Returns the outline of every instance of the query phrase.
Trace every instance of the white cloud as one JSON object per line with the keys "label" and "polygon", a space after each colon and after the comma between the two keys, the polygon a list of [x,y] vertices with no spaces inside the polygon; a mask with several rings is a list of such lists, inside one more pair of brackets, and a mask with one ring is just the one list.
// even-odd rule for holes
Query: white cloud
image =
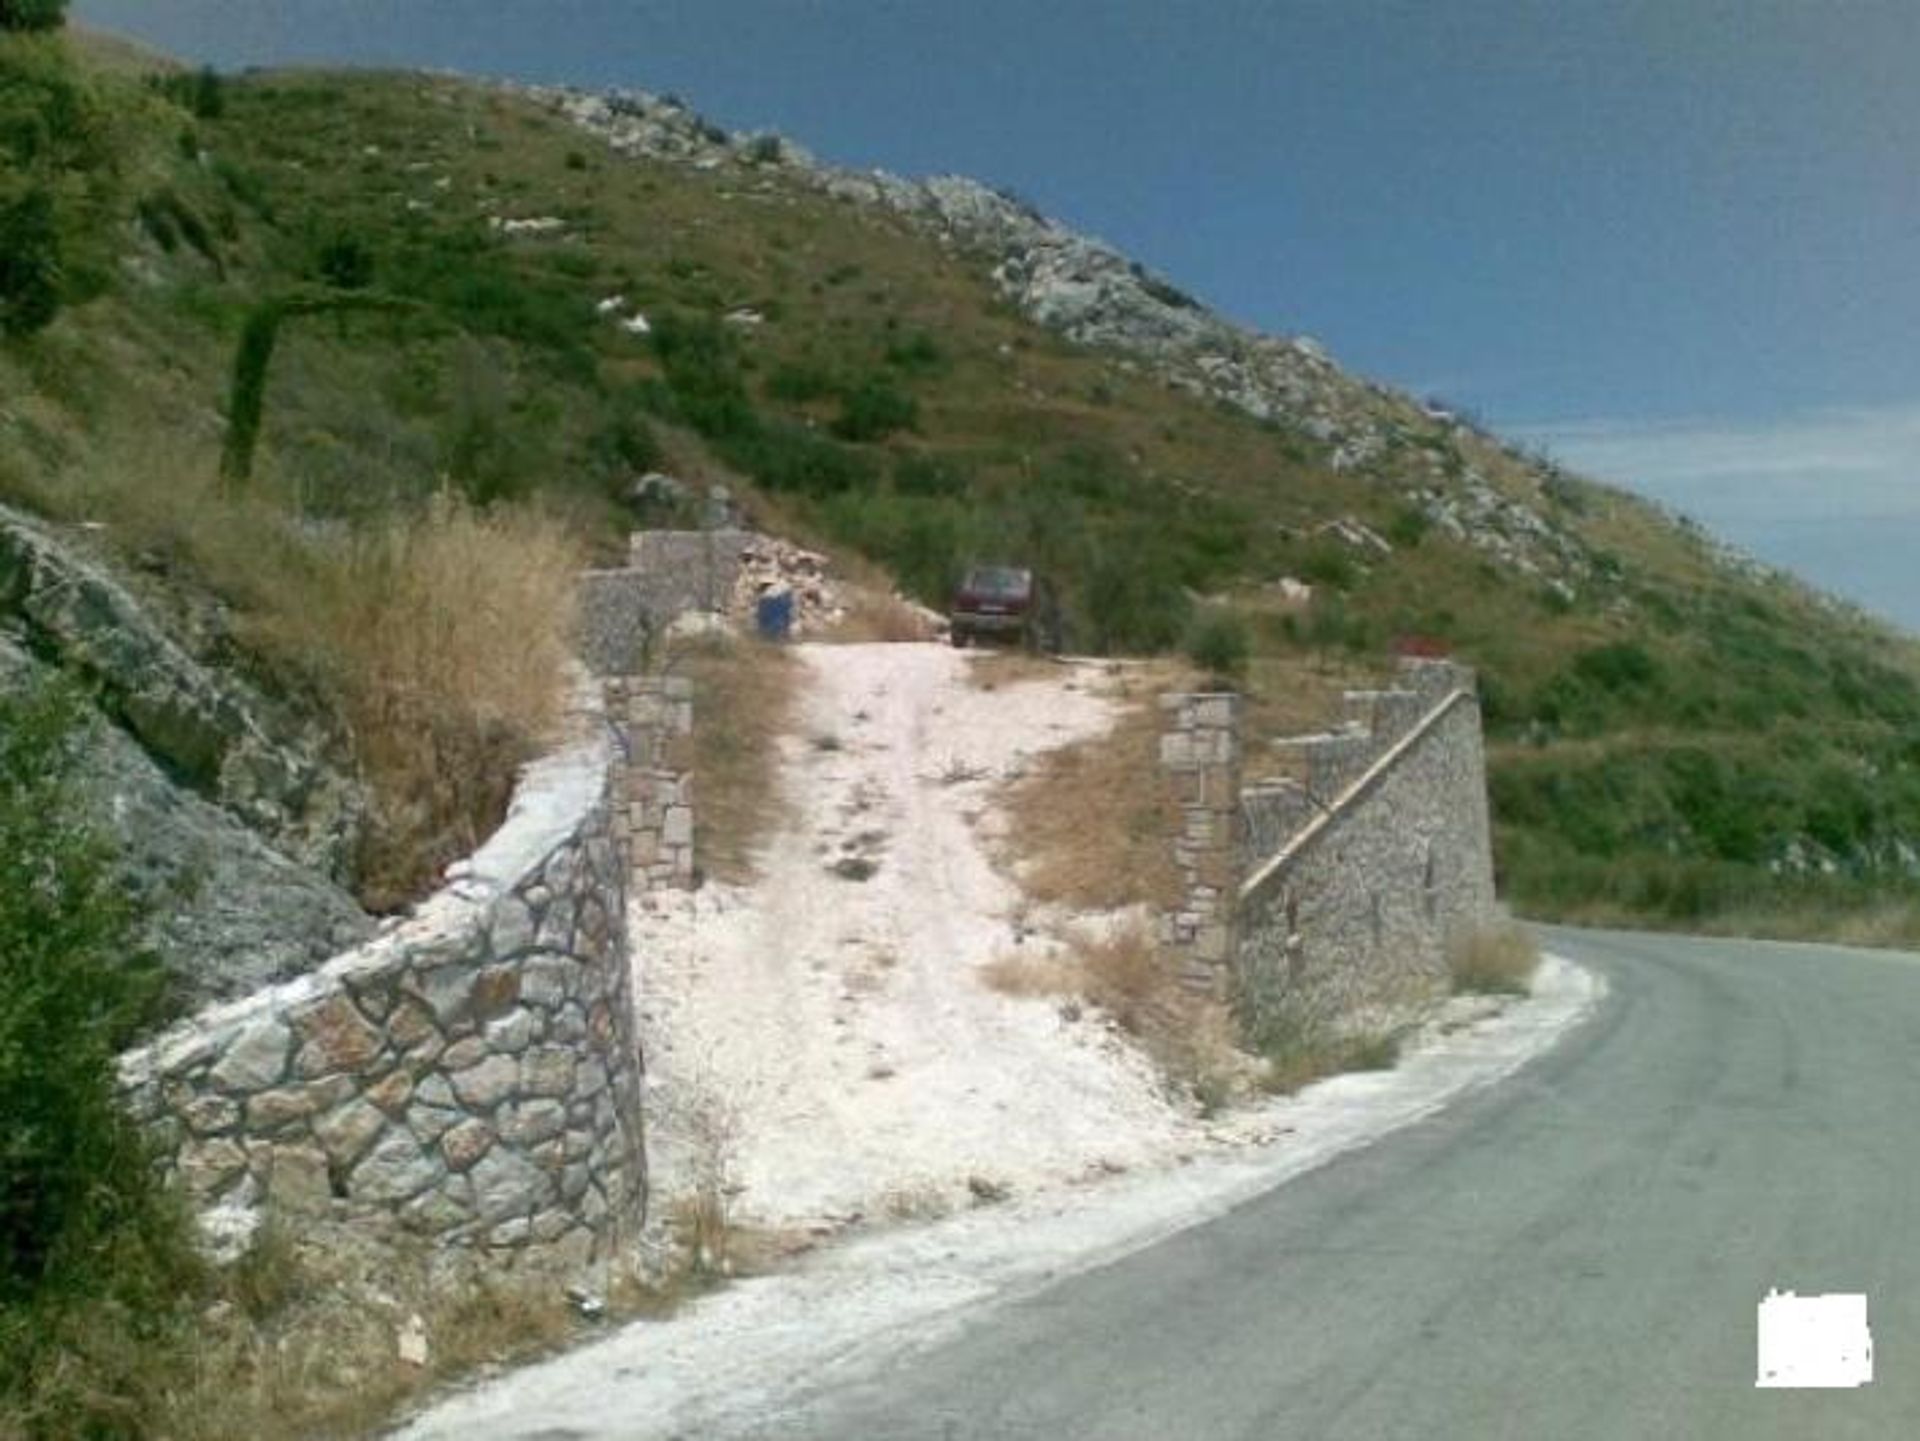
{"label": "white cloud", "polygon": [[1824,409],[1762,422],[1703,420],[1652,423],[1612,420],[1587,420],[1514,428],[1514,436],[1542,446],[1571,469],[1661,500],[1760,557],[1920,630],[1920,402],[1902,405]]}
{"label": "white cloud", "polygon": [[1650,423],[1612,420],[1582,420],[1517,428],[1519,438],[1540,444],[1572,469],[1663,499],[1712,526],[1731,523],[1920,517],[1920,403],[1896,406],[1832,408],[1755,423],[1703,420]]}

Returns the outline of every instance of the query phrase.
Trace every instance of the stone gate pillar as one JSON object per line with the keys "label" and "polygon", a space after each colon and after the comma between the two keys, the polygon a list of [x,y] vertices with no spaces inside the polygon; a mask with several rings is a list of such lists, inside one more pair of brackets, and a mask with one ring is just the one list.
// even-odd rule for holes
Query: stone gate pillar
{"label": "stone gate pillar", "polygon": [[1162,941],[1176,961],[1183,985],[1221,1000],[1228,998],[1235,947],[1235,911],[1240,878],[1240,794],[1242,777],[1241,696],[1228,692],[1163,695],[1160,702],[1167,726],[1160,743],[1160,766],[1173,780],[1182,820],[1174,847],[1181,880],[1182,899],[1163,925]]}
{"label": "stone gate pillar", "polygon": [[624,681],[626,759],[623,786],[628,851],[636,895],[657,889],[689,889],[696,882],[693,783],[686,745],[693,726],[692,682],[684,676],[629,678]]}

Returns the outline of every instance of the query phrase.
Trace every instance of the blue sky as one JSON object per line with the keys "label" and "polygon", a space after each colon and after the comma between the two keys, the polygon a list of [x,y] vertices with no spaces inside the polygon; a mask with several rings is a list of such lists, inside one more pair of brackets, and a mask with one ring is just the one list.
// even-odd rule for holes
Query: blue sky
{"label": "blue sky", "polygon": [[774,127],[838,163],[969,174],[1022,191],[1047,211],[1118,244],[1237,319],[1276,332],[1313,334],[1352,369],[1460,405],[1584,470],[1662,497],[1760,554],[1920,628],[1920,21],[1920,2],[1842,0],[1317,0],[345,0],[75,0],[73,14],[223,67],[302,61],[429,65],[536,79],[674,90],[731,128]]}

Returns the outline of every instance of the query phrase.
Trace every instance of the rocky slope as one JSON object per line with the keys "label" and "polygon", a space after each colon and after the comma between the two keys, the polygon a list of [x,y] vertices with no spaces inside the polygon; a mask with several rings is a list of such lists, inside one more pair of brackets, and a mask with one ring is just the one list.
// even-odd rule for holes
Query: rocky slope
{"label": "rocky slope", "polygon": [[94,697],[99,719],[91,740],[90,786],[99,824],[120,841],[128,876],[153,909],[152,939],[176,981],[176,998],[185,1005],[238,995],[304,970],[369,933],[372,924],[343,887],[362,804],[356,790],[323,758],[319,736],[234,673],[198,662],[107,567],[47,524],[0,506],[0,687],[17,688],[65,675]]}
{"label": "rocky slope", "polygon": [[[1456,414],[1347,373],[1310,340],[1251,334],[1108,247],[979,182],[844,171],[772,135],[729,135],[672,98],[517,87],[444,75],[301,72],[231,79],[217,116],[135,95],[149,142],[115,230],[121,283],[26,344],[0,343],[0,493],[70,522],[101,521],[133,595],[175,591],[174,578],[142,567],[144,522],[103,512],[92,497],[130,486],[146,507],[206,515],[236,334],[265,303],[352,287],[407,301],[389,317],[291,324],[273,361],[252,496],[308,534],[343,535],[414,512],[441,485],[485,505],[559,507],[604,561],[622,553],[636,510],[686,525],[724,488],[757,526],[885,567],[908,595],[938,605],[966,562],[1017,554],[1053,576],[1082,645],[1124,653],[1174,647],[1222,612],[1249,637],[1251,709],[1284,734],[1302,667],[1369,666],[1402,637],[1449,647],[1482,674],[1502,878],[1521,905],[1544,914],[1698,922],[1755,905],[1839,909],[1920,890],[1919,658],[1903,638],[1733,554],[1655,507],[1577,478]],[[202,799],[253,826],[281,853],[334,875],[354,827],[351,794],[303,764],[276,707],[106,678],[107,713]],[[179,649],[218,670],[253,673],[201,607],[162,606]],[[36,653],[92,666],[93,642],[60,642],[60,608],[46,595],[10,622]],[[271,560],[206,586],[246,606],[275,587]]]}
{"label": "rocky slope", "polygon": [[[599,94],[537,86],[526,92],[619,153],[710,170],[743,163],[766,169],[844,202],[904,217],[936,242],[984,258],[1001,293],[1031,319],[1082,345],[1118,352],[1170,386],[1287,428],[1321,448],[1331,469],[1366,474],[1401,491],[1440,529],[1525,574],[1538,576],[1569,601],[1596,575],[1590,547],[1524,494],[1562,479],[1556,467],[1502,447],[1458,416],[1354,376],[1337,365],[1315,339],[1267,336],[1236,325],[1102,241],[1079,234],[1015,196],[969,178],[949,175],[911,181],[881,170],[861,172],[825,165],[790,140],[765,134],[728,134],[676,100],[629,89]],[[1523,495],[1504,490],[1480,459],[1459,454],[1461,443],[1491,451]]]}

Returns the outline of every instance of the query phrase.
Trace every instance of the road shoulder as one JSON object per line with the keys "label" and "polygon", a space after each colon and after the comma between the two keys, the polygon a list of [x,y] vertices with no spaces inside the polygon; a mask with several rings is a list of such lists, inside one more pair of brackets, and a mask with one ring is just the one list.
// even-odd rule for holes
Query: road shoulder
{"label": "road shoulder", "polygon": [[1394,1071],[1343,1075],[1240,1115],[1218,1140],[1173,1168],[1114,1177],[1098,1185],[973,1210],[929,1225],[880,1232],[821,1250],[779,1274],[740,1281],[665,1322],[638,1323],[596,1343],[457,1395],[400,1433],[416,1440],[563,1430],[577,1437],[722,1437],[798,1411],[821,1394],[937,1344],[1001,1306],[1205,1222],[1332,1160],[1428,1117],[1461,1097],[1500,1081],[1546,1051],[1597,1008],[1606,986],[1596,973],[1549,955],[1536,975],[1531,997],[1447,1032],[1444,1017],[1406,1050]]}

